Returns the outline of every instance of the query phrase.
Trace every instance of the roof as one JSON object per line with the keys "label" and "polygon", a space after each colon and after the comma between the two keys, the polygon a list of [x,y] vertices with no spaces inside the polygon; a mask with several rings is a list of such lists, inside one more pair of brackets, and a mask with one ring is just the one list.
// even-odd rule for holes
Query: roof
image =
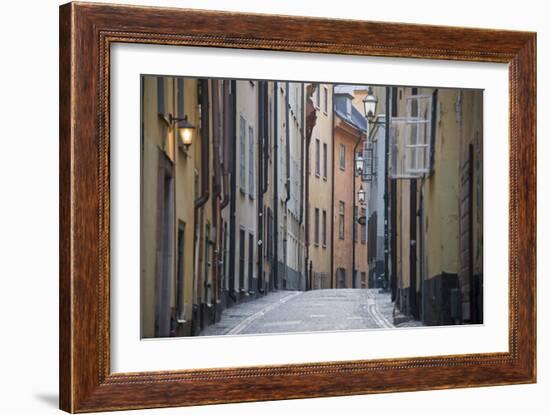
{"label": "roof", "polygon": [[351,107],[351,114],[349,117],[346,112],[347,101],[352,99],[353,95],[348,90],[340,92],[334,94],[334,109],[336,114],[341,118],[356,128],[366,132],[366,120],[364,115],[352,104]]}

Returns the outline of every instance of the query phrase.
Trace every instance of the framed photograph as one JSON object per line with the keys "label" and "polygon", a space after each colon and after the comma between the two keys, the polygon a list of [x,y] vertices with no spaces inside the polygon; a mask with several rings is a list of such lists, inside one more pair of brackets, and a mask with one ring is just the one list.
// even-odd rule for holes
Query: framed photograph
{"label": "framed photograph", "polygon": [[60,7],[60,408],[70,413],[527,383],[536,382],[536,37],[535,33],[101,4],[69,3]]}

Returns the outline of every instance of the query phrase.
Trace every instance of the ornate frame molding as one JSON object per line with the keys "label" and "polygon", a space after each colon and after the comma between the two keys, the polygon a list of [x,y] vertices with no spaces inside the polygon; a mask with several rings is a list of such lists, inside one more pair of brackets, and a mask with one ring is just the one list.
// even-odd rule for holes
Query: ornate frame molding
{"label": "ornate frame molding", "polygon": [[[77,3],[70,3],[60,7],[60,408],[69,412],[82,412],[327,396],[535,382],[536,377],[536,37],[534,33],[338,20],[198,11],[192,10]],[[508,63],[510,88],[510,221],[509,225],[510,279],[509,352],[417,358],[298,364],[276,366],[110,374],[109,297],[110,248],[109,243],[109,91],[110,45],[116,42],[254,49]],[[327,35],[337,24],[340,36],[336,42]],[[259,26],[264,37],[257,37]]]}

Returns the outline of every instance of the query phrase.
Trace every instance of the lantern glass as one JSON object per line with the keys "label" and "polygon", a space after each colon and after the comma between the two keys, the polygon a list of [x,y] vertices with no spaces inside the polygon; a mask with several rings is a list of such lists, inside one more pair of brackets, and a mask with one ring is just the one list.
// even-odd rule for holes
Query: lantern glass
{"label": "lantern glass", "polygon": [[361,204],[363,204],[365,201],[365,192],[362,187],[361,187],[358,193],[358,199]]}
{"label": "lantern glass", "polygon": [[364,109],[365,115],[369,121],[375,120],[374,119],[376,115],[376,109],[378,101],[377,97],[374,95],[371,88],[369,88],[367,96],[363,99]]}
{"label": "lantern glass", "polygon": [[192,144],[193,129],[188,127],[182,127],[184,128],[179,128],[179,133],[182,144],[187,145],[187,146]]}
{"label": "lantern glass", "polygon": [[363,163],[364,165],[363,158],[361,157],[357,157],[356,160],[356,172],[358,175],[362,175],[363,169]]}

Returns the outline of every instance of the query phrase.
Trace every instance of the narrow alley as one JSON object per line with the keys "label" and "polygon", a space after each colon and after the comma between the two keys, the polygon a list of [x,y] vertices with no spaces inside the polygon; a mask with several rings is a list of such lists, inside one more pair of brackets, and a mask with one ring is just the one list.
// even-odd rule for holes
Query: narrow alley
{"label": "narrow alley", "polygon": [[240,303],[229,309],[225,310],[219,322],[208,327],[200,334],[204,336],[217,335],[258,334],[321,331],[352,330],[383,328],[394,328],[393,306],[389,293],[382,293],[377,289],[326,289],[309,291],[280,291],[253,301]]}

